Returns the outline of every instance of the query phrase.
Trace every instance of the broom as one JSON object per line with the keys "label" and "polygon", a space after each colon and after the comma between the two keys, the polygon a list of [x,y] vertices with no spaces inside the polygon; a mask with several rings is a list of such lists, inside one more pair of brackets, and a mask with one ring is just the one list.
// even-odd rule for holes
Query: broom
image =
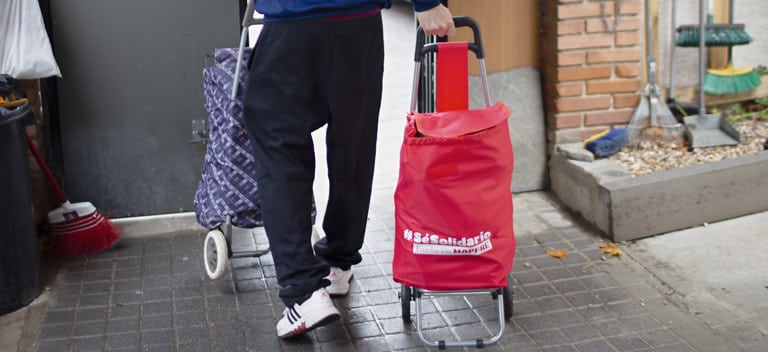
{"label": "broom", "polygon": [[738,68],[733,67],[733,64],[729,61],[728,65],[724,68],[718,69],[708,69],[704,78],[703,88],[706,93],[714,95],[724,95],[745,92],[757,88],[762,84],[762,80],[760,76],[751,66]]}
{"label": "broom", "polygon": [[[728,46],[728,63],[725,68],[713,69],[708,69],[705,74],[703,86],[703,90],[707,93],[715,95],[724,95],[745,92],[756,88],[760,86],[762,82],[760,75],[750,67],[734,68],[732,61],[733,46]],[[730,0],[729,22],[733,23],[734,15],[734,0]]]}
{"label": "broom", "polygon": [[[743,45],[748,44],[752,41],[752,37],[746,32],[744,24],[733,24],[733,0],[730,1],[730,12],[729,14],[730,20],[728,24],[714,23],[714,5],[712,0],[708,1],[705,29],[704,33],[705,39],[705,44],[707,47],[716,46],[726,46]],[[676,45],[682,47],[698,47],[700,42],[699,38],[700,32],[700,25],[686,25],[678,27],[677,31],[679,34],[677,38]],[[704,6],[702,1],[701,6]]]}
{"label": "broom", "polygon": [[46,176],[48,181],[62,204],[60,207],[49,212],[48,217],[51,229],[50,245],[46,254],[52,258],[60,258],[92,254],[109,248],[118,242],[122,234],[122,229],[113,224],[105,217],[101,215],[91,203],[87,202],[70,203],[56,181],[30,137],[26,136],[28,146],[38,164]]}
{"label": "broom", "polygon": [[[720,46],[724,46],[743,45],[748,44],[752,41],[752,37],[746,32],[744,24],[733,24],[707,23],[705,26],[705,42],[707,47]],[[676,46],[681,47],[698,47],[699,39],[699,29],[698,25],[684,25],[677,28],[678,35],[676,41]]]}

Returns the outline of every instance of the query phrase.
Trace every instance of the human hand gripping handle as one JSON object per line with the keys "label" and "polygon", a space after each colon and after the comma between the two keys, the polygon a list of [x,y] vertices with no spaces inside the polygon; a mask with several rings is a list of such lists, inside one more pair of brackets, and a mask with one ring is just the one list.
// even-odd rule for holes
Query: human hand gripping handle
{"label": "human hand gripping handle", "polygon": [[[451,17],[454,28],[463,27],[468,27],[473,31],[474,42],[468,43],[468,49],[474,52],[478,59],[484,59],[484,51],[479,26],[472,18],[463,16]],[[417,29],[416,47],[414,58],[415,62],[420,62],[425,54],[437,51],[437,44],[433,43],[425,44],[425,33],[425,29],[420,25]]]}
{"label": "human hand gripping handle", "polygon": [[441,4],[430,9],[420,12],[416,12],[418,20],[426,35],[438,35],[436,36],[454,35],[456,31],[451,13],[445,6]]}
{"label": "human hand gripping handle", "polygon": [[[454,24],[454,28],[463,27],[468,27],[473,31],[474,42],[467,43],[467,49],[475,53],[479,63],[484,95],[486,103],[486,108],[491,106],[486,77],[486,73],[484,61],[484,51],[479,26],[471,17],[459,16],[450,18]],[[422,60],[426,54],[438,52],[438,43],[425,43],[425,29],[420,25],[417,29],[416,43],[414,57],[415,62],[413,79],[411,111],[417,111],[419,91],[418,90],[421,71]]]}

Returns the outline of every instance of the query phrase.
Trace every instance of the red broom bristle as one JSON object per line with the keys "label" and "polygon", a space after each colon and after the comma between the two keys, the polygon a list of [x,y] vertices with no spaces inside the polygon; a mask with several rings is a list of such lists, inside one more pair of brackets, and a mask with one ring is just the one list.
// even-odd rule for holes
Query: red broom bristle
{"label": "red broom bristle", "polygon": [[87,215],[70,219],[64,221],[51,224],[51,229],[52,235],[50,239],[50,245],[47,255],[52,258],[61,258],[91,254],[99,252],[114,246],[119,240],[122,234],[122,229],[110,222],[109,219],[96,212]]}

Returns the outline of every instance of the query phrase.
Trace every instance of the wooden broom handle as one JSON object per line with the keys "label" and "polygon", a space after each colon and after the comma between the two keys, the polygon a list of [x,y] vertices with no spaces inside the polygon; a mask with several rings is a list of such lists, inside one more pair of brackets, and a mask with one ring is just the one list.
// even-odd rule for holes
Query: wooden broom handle
{"label": "wooden broom handle", "polygon": [[38,164],[45,174],[51,186],[61,202],[63,203],[67,201],[66,197],[49,169],[42,158],[37,148],[34,144],[30,137],[24,132],[27,142],[28,148],[32,153]]}

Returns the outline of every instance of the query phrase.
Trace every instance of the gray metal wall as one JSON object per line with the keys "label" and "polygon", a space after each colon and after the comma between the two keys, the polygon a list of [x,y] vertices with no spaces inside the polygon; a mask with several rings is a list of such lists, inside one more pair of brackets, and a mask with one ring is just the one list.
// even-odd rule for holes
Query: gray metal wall
{"label": "gray metal wall", "polygon": [[210,56],[215,47],[236,47],[239,37],[238,0],[133,0],[129,1],[99,0],[51,1],[52,42],[63,77],[57,82],[65,190],[71,201],[91,201],[101,212],[114,217],[121,217],[190,211],[203,164],[204,144],[191,145],[191,121],[206,119],[207,114],[203,106],[201,70],[211,63]]}

